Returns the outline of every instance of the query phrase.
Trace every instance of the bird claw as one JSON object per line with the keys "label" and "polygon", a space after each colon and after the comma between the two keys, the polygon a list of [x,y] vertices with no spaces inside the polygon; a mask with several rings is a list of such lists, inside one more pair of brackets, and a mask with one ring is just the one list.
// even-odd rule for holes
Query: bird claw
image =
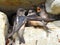
{"label": "bird claw", "polygon": [[47,30],[47,38],[49,35],[50,32],[51,34],[50,30]]}
{"label": "bird claw", "polygon": [[24,38],[20,38],[19,41],[20,45],[22,43],[26,43],[25,42]]}

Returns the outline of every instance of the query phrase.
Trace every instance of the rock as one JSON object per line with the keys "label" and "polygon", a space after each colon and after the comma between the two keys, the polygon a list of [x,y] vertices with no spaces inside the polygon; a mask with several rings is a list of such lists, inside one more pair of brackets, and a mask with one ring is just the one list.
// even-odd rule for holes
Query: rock
{"label": "rock", "polygon": [[0,40],[0,45],[5,45],[5,36],[7,35],[7,31],[9,26],[8,20],[6,14],[2,12],[0,12],[0,37],[1,35]]}
{"label": "rock", "polygon": [[19,39],[20,38],[16,37],[15,42],[13,45],[19,45]]}
{"label": "rock", "polygon": [[47,0],[45,4],[46,8],[46,10],[48,13],[55,14],[60,14],[60,0]]}
{"label": "rock", "polygon": [[[24,33],[25,44],[21,44],[21,45],[36,45],[37,44],[37,40],[39,40],[41,38],[43,39],[42,37],[46,38],[46,32],[45,31],[43,31],[43,29],[39,29],[38,28],[36,29],[34,27],[26,27]],[[19,43],[19,40],[18,37],[15,36],[16,38],[15,38],[15,44],[18,44],[19,45],[18,43]],[[45,34],[43,35],[43,34]],[[42,31],[41,30],[42,30]]]}
{"label": "rock", "polygon": [[58,27],[60,27],[60,21],[54,21],[53,23]]}
{"label": "rock", "polygon": [[[32,44],[36,45],[37,45],[38,40],[44,39],[46,38],[46,32],[42,29],[37,29],[39,28],[36,29],[32,27],[26,27],[25,30],[25,34],[24,35],[25,41],[27,45],[34,45]],[[44,40],[42,40],[42,41],[43,41]],[[34,43],[32,43],[32,42],[33,42]]]}
{"label": "rock", "polygon": [[57,20],[55,24],[55,22],[49,22],[47,25],[47,27],[51,30],[60,30],[60,26],[59,28],[57,24],[56,26],[57,22],[58,22]]}
{"label": "rock", "polygon": [[[59,38],[60,40],[60,27],[58,27],[58,26],[53,23],[55,22],[49,22],[51,23],[47,23],[49,24],[47,25],[51,31],[50,35],[49,33],[49,38],[51,38],[47,41],[51,40],[50,41],[49,44],[52,45],[60,45]],[[59,21],[55,21],[57,22]],[[56,24],[57,24],[58,23],[56,23]]]}
{"label": "rock", "polygon": [[[43,28],[39,28],[29,27],[25,27],[24,35],[25,43],[26,44],[20,44],[23,45],[60,45],[60,27],[54,24],[59,22],[60,21],[55,21],[53,22],[49,22],[47,25],[47,26],[50,30],[50,33],[48,33],[48,37],[47,38],[47,33],[45,32]],[[18,42],[19,44],[19,39],[16,38],[16,42],[15,43],[19,45]]]}

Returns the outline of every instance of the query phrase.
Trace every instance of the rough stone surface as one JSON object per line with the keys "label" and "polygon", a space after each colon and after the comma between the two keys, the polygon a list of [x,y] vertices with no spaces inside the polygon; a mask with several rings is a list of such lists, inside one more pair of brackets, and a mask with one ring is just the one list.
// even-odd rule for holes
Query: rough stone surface
{"label": "rough stone surface", "polygon": [[2,12],[0,12],[0,45],[5,45],[5,37],[7,34],[8,27],[9,23],[8,25],[8,20],[6,14],[5,14]]}
{"label": "rough stone surface", "polygon": [[47,0],[45,4],[46,8],[46,11],[49,13],[56,14],[60,14],[60,0]]}
{"label": "rough stone surface", "polygon": [[[54,22],[50,22],[46,25],[49,27],[50,31],[50,33],[48,33],[48,37],[47,38],[47,33],[43,30],[45,29],[40,28],[28,27],[25,28],[24,34],[25,44],[19,44],[21,45],[60,45],[60,26],[59,28],[56,24],[55,26],[55,22],[59,22],[60,21],[56,21]],[[17,37],[16,39],[18,45],[19,45],[18,42],[19,43],[19,39]],[[15,43],[16,43],[16,42],[15,41]]]}
{"label": "rough stone surface", "polygon": [[56,26],[60,27],[60,21],[55,21],[53,22]]}

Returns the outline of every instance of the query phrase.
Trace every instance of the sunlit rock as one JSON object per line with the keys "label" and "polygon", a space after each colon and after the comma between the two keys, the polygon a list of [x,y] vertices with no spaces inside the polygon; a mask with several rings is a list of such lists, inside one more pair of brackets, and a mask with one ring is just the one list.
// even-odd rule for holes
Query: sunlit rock
{"label": "sunlit rock", "polygon": [[[49,22],[47,25],[48,29],[49,27],[50,32],[49,32],[47,37],[47,34],[44,30],[43,28],[39,28],[29,27],[25,27],[25,28],[24,34],[25,44],[20,44],[23,45],[60,45],[60,27],[56,25],[59,21],[55,21],[53,22]],[[19,39],[16,38],[16,42],[15,43],[19,45],[18,42],[19,44]]]}
{"label": "sunlit rock", "polygon": [[[25,30],[24,37],[27,45],[34,45],[32,44],[36,45],[59,45],[60,43],[59,41],[60,37],[60,27],[56,26],[53,22],[49,22],[47,25],[50,30],[50,34],[49,32],[48,37],[45,35],[47,35],[45,31],[43,30],[45,29],[37,28],[36,29],[32,27],[26,27]],[[33,42],[34,43],[32,43],[32,42]]]}
{"label": "sunlit rock", "polygon": [[60,0],[46,0],[45,7],[46,5],[46,10],[48,13],[55,14],[60,14]]}
{"label": "sunlit rock", "polygon": [[8,20],[6,14],[2,12],[0,12],[0,45],[5,45],[5,36],[7,35],[7,31],[9,26]]}

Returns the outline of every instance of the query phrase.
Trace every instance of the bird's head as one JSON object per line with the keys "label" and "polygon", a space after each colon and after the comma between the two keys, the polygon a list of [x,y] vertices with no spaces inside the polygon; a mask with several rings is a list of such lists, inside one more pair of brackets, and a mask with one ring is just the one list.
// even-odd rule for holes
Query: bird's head
{"label": "bird's head", "polygon": [[41,12],[44,8],[45,10],[45,5],[44,4],[39,4],[41,5],[38,5],[36,10],[38,11],[36,12]]}
{"label": "bird's head", "polygon": [[19,8],[17,11],[17,16],[24,16],[26,11],[24,8]]}

